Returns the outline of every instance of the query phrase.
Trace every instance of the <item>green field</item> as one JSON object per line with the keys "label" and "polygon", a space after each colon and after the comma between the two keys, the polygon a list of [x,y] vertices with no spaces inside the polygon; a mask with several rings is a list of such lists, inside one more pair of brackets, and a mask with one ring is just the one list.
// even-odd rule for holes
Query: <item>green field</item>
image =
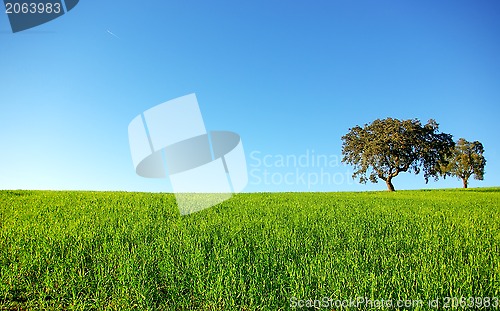
{"label": "green field", "polygon": [[[62,309],[70,310],[286,310],[300,300],[330,298],[334,301],[366,297],[374,300],[407,299],[427,301],[432,299],[450,297],[490,297],[492,303],[500,294],[500,188],[483,189],[346,193],[289,193],[239,194],[219,205],[191,215],[180,217],[172,194],[110,192],[0,191],[0,310]],[[414,310],[430,308],[416,306]]]}

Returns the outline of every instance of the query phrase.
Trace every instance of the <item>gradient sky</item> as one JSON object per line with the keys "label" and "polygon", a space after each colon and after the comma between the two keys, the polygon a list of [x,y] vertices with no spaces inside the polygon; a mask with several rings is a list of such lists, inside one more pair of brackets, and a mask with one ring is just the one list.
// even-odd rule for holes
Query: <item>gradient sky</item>
{"label": "gradient sky", "polygon": [[[0,15],[0,189],[49,189],[155,191],[171,191],[168,180],[142,178],[135,174],[130,155],[127,133],[128,124],[136,115],[164,101],[196,92],[207,130],[233,130],[241,135],[251,177],[246,191],[306,191],[385,190],[384,183],[361,185],[345,177],[352,169],[331,162],[318,166],[312,165],[313,154],[340,158],[342,137],[350,127],[386,117],[436,119],[442,131],[484,143],[487,162],[485,181],[471,181],[471,187],[500,185],[500,146],[499,142],[500,88],[500,1],[426,0],[363,1],[345,0],[288,1],[266,0],[240,1],[81,1],[71,12],[53,21],[27,31],[12,34],[6,14]],[[425,184],[423,176],[406,173],[394,179],[396,189],[461,187],[461,182],[453,178]],[[307,165],[261,163],[266,155],[274,162],[281,156],[309,158]],[[322,174],[335,180],[311,185],[303,182],[299,174],[314,178]],[[286,174],[292,174],[288,181],[278,182]],[[265,170],[274,180],[264,181]]]}

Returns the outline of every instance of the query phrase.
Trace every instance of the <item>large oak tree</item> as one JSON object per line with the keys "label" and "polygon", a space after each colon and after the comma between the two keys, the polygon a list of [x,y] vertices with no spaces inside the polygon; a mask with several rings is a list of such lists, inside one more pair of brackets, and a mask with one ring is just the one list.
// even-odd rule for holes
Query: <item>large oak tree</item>
{"label": "large oak tree", "polygon": [[359,182],[364,183],[368,180],[375,183],[380,179],[386,182],[389,191],[394,191],[392,180],[402,172],[413,172],[417,174],[422,170],[426,183],[431,176],[437,180],[442,173],[442,169],[447,164],[446,158],[450,156],[454,143],[452,139],[452,135],[438,132],[438,124],[432,118],[424,126],[418,119],[401,120],[390,118],[385,119],[378,119],[362,127],[358,126],[351,128],[347,134],[342,137],[343,143],[342,153],[343,157],[342,161],[354,166],[353,178],[359,177]]}
{"label": "large oak tree", "polygon": [[462,179],[463,184],[463,188],[467,188],[469,178],[473,175],[476,180],[483,180],[485,171],[486,160],[483,155],[484,151],[483,145],[478,141],[470,142],[461,137],[457,142],[450,158],[449,157],[448,165],[444,167],[444,174],[454,176]]}

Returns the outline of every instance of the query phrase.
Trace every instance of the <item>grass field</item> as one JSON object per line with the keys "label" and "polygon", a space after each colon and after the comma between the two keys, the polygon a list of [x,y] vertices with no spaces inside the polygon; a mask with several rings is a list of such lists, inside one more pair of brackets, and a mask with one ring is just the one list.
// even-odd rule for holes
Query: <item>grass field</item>
{"label": "grass field", "polygon": [[301,300],[327,298],[344,300],[365,297],[375,300],[420,299],[426,304],[413,310],[428,309],[427,300],[449,297],[500,297],[500,188],[483,189],[347,193],[309,193],[239,194],[219,205],[191,215],[180,217],[172,194],[101,192],[0,191],[0,309],[13,310],[50,309],[81,310],[288,310]]}

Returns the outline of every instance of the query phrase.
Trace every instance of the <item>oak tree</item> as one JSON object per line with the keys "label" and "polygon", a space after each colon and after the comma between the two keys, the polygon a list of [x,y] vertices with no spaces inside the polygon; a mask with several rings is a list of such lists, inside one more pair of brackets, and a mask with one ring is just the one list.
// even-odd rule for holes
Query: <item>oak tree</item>
{"label": "oak tree", "polygon": [[448,161],[448,165],[444,166],[444,174],[454,176],[462,180],[463,184],[463,188],[467,188],[469,178],[473,175],[476,180],[484,180],[486,160],[483,155],[484,151],[483,145],[478,141],[470,142],[463,138],[460,138],[457,142],[451,156]]}
{"label": "oak tree", "polygon": [[438,124],[432,119],[424,125],[417,119],[400,120],[391,118],[378,119],[369,124],[365,124],[364,127],[356,126],[350,129],[348,133],[342,137],[343,143],[342,148],[343,162],[354,166],[353,179],[358,177],[361,184],[369,180],[375,184],[380,179],[385,181],[389,191],[395,191],[392,180],[402,172],[412,172],[416,174],[423,170],[426,183],[431,176],[437,180],[439,175],[442,175],[442,168],[447,164],[446,158],[450,156],[454,143],[452,139],[452,135],[438,132]]}

